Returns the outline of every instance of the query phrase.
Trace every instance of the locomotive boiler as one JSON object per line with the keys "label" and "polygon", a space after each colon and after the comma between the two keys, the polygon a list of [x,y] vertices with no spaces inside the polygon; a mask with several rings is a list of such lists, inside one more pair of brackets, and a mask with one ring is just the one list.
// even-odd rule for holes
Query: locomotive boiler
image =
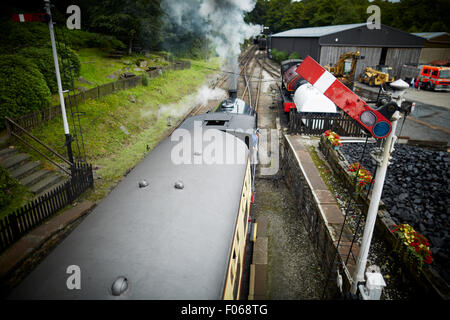
{"label": "locomotive boiler", "polygon": [[296,72],[297,67],[304,61],[300,59],[289,59],[291,60],[286,60],[281,63],[281,70],[282,80],[281,91],[284,113],[295,112],[306,114],[311,113],[316,113],[337,115],[341,113],[337,109],[335,104],[309,83]]}

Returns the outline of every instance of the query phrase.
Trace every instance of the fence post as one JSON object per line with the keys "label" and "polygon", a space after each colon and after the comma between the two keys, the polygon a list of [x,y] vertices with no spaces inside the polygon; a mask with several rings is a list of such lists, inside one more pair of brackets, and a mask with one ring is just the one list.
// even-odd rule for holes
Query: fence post
{"label": "fence post", "polygon": [[19,228],[17,216],[13,213],[8,215],[8,224],[10,225],[12,233],[12,242],[20,238],[20,230]]}
{"label": "fence post", "polygon": [[8,139],[12,144],[12,141],[11,128],[8,120],[6,119],[5,118],[6,127],[7,129]]}

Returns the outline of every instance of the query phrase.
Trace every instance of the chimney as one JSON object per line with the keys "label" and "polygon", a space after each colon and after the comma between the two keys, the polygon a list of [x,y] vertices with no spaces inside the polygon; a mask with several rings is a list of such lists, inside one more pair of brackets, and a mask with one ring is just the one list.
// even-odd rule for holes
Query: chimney
{"label": "chimney", "polygon": [[229,96],[229,98],[234,99],[238,98],[237,97],[237,90],[235,89],[230,89],[228,90]]}

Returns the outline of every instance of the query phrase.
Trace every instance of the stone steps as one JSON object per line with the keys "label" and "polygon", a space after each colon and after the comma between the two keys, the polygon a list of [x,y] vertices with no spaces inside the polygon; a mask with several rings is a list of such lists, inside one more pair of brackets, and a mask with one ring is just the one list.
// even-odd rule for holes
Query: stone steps
{"label": "stone steps", "polygon": [[0,150],[0,165],[7,169],[12,177],[18,180],[23,185],[29,189],[36,197],[41,196],[62,184],[68,179],[65,175],[55,171],[42,168],[42,165],[40,161],[32,161],[31,156],[25,153],[20,153],[17,149],[12,146],[7,146]]}
{"label": "stone steps", "polygon": [[63,180],[63,176],[55,173],[56,174],[52,174],[45,176],[45,177],[29,187],[30,191],[34,193],[35,194],[45,193],[53,189],[55,185],[59,182]]}
{"label": "stone steps", "polygon": [[39,170],[34,172],[20,179],[19,180],[20,183],[25,186],[30,187],[44,178],[51,173],[49,170],[45,169],[41,169]]}
{"label": "stone steps", "polygon": [[10,172],[12,177],[16,178],[14,179],[19,179],[23,177],[32,173],[37,170],[41,167],[41,163],[38,161],[31,161],[11,171]]}
{"label": "stone steps", "polygon": [[43,196],[51,190],[56,189],[58,187],[64,185],[67,181],[69,179],[61,175],[62,177],[62,179],[60,181],[56,182],[52,185],[50,189],[46,189],[38,193],[36,193],[34,198],[36,199],[42,196]]}
{"label": "stone steps", "polygon": [[30,159],[30,155],[23,153],[18,153],[5,157],[0,158],[0,165],[1,165],[10,171],[19,167],[22,165],[26,164]]}
{"label": "stone steps", "polygon": [[9,147],[7,147],[1,150],[0,151],[0,158],[6,158],[12,155],[12,154],[16,154],[17,153],[17,149]]}

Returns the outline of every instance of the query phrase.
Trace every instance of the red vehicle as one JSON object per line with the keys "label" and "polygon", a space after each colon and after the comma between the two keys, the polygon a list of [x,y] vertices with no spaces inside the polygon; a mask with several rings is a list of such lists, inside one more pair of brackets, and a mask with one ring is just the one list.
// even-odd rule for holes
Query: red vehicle
{"label": "red vehicle", "polygon": [[421,68],[418,79],[416,83],[416,87],[419,86],[423,89],[434,90],[439,90],[450,91],[450,67],[441,67],[435,66],[425,65]]}

